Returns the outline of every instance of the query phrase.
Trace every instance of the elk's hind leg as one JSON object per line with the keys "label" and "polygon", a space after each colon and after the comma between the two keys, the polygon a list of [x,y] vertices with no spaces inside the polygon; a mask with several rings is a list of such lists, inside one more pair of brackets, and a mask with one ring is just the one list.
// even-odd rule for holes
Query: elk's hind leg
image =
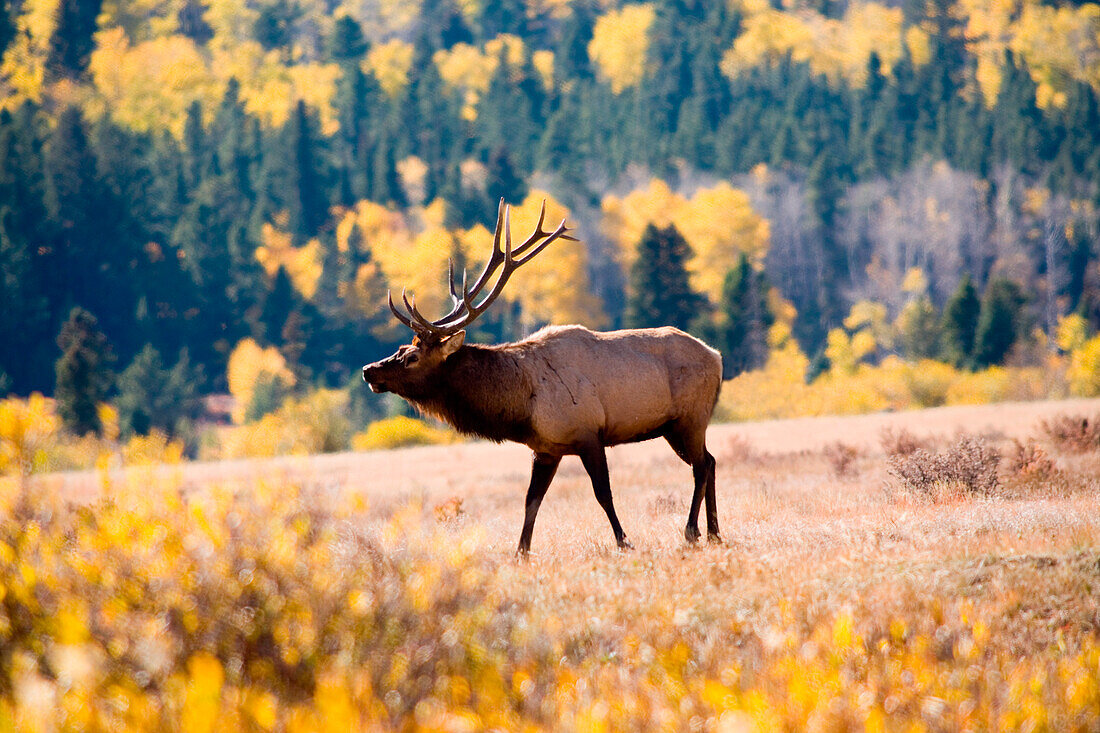
{"label": "elk's hind leg", "polygon": [[580,455],[583,465],[591,480],[596,499],[604,510],[612,527],[617,544],[620,549],[633,549],[633,545],[627,539],[621,527],[614,508],[610,486],[609,475],[605,451],[602,445],[597,445],[581,450]]}
{"label": "elk's hind leg", "polygon": [[534,522],[543,499],[560,463],[561,457],[547,454],[535,453],[533,458],[532,473],[525,504],[525,518],[517,552],[520,556],[525,557],[529,552]]}
{"label": "elk's hind leg", "polygon": [[682,425],[672,424],[665,436],[667,441],[679,457],[693,468],[694,489],[685,530],[685,539],[691,543],[697,542],[701,535],[698,525],[699,513],[705,497],[707,514],[708,542],[721,542],[717,516],[715,485],[715,476],[716,462],[705,446],[705,427],[701,429],[685,429]]}

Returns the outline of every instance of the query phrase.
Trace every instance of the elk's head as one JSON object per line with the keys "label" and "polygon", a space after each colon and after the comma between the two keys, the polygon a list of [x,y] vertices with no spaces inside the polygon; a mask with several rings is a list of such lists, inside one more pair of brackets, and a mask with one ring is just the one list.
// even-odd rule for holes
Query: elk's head
{"label": "elk's head", "polygon": [[[466,326],[483,313],[499,295],[511,275],[516,269],[529,261],[556,239],[576,240],[568,234],[564,219],[552,232],[544,231],[545,199],[534,232],[521,244],[513,248],[510,232],[510,209],[501,199],[499,206],[492,253],[482,272],[471,286],[467,283],[466,271],[462,273],[461,290],[457,285],[452,261],[448,273],[449,289],[453,307],[448,314],[434,321],[428,320],[417,309],[415,299],[402,290],[403,313],[393,302],[392,293],[388,297],[389,306],[395,317],[414,332],[413,340],[389,357],[363,367],[363,378],[374,392],[392,391],[400,396],[414,399],[431,392],[442,367],[464,344]],[[483,297],[482,292],[495,274],[497,280]]]}

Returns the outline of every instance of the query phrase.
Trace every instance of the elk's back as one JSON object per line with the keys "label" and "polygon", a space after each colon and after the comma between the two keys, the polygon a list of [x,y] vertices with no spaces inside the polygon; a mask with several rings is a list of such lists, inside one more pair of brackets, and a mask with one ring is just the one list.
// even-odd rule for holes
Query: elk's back
{"label": "elk's back", "polygon": [[595,333],[580,326],[547,327],[516,346],[533,385],[532,422],[537,439],[548,443],[543,449],[594,439],[608,445],[651,437],[672,421],[705,426],[709,421],[721,384],[721,359],[718,353],[690,335],[671,327]]}

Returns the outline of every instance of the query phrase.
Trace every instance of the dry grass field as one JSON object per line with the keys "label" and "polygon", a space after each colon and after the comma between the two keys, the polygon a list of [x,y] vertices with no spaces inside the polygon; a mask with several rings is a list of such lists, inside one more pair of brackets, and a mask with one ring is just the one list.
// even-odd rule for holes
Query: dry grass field
{"label": "dry grass field", "polygon": [[620,553],[578,461],[565,460],[539,515],[529,562],[514,559],[529,459],[523,447],[477,443],[289,459],[195,464],[110,474],[44,476],[14,495],[0,541],[0,727],[306,730],[389,729],[452,730],[1100,730],[1100,401],[1076,400],[713,426],[707,439],[716,458],[722,545],[690,547],[681,538],[690,494],[690,472],[662,441],[611,449],[611,485],[622,524],[637,550]]}

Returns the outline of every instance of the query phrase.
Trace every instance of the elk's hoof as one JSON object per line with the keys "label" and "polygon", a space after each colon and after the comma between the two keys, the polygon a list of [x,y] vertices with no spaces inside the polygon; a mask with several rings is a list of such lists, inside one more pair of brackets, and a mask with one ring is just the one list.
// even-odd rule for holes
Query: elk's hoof
{"label": "elk's hoof", "polygon": [[716,545],[720,545],[724,543],[720,535],[716,533],[708,533],[707,540],[709,544]]}
{"label": "elk's hoof", "polygon": [[696,527],[688,526],[685,530],[685,538],[689,543],[694,544],[698,541],[701,535],[699,529]]}
{"label": "elk's hoof", "polygon": [[635,549],[633,545],[627,538],[624,537],[617,542],[619,551],[630,551]]}

